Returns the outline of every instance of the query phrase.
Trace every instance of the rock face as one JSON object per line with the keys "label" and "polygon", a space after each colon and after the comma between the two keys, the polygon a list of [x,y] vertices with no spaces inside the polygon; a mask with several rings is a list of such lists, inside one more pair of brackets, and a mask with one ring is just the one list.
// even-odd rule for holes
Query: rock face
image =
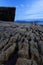
{"label": "rock face", "polygon": [[[29,24],[27,25],[27,24],[20,24],[19,23],[17,24],[16,22],[14,25],[12,22],[9,23],[9,22],[7,23],[7,22],[4,22],[4,23],[3,22],[0,22],[0,63],[6,64],[5,65],[43,65],[43,26],[40,25],[39,24]],[[16,59],[16,61],[14,59]],[[14,62],[11,61],[14,61]],[[16,56],[14,57],[14,56]],[[14,54],[13,54],[14,53]],[[13,57],[13,58],[12,58]],[[16,58],[17,58],[17,59]],[[11,60],[10,60],[11,59]],[[9,61],[8,60],[9,60]],[[14,63],[15,62],[15,63]],[[12,64],[11,64],[12,63]]]}

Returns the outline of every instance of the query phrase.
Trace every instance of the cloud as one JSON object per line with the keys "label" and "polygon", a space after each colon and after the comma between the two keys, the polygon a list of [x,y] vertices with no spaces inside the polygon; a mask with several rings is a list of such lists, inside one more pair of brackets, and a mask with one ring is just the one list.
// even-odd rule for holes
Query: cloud
{"label": "cloud", "polygon": [[25,11],[25,18],[28,19],[32,19],[43,18],[43,0],[38,0],[34,2],[31,6],[30,11],[29,9]]}
{"label": "cloud", "polygon": [[15,7],[18,8],[20,6],[16,5]]}
{"label": "cloud", "polygon": [[21,7],[24,7],[24,4],[20,4]]}

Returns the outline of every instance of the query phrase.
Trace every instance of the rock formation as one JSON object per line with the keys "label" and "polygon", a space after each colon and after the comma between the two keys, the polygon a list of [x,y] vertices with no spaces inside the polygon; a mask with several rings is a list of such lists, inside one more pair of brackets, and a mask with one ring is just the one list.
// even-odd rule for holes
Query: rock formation
{"label": "rock formation", "polygon": [[[27,25],[27,24],[19,24],[19,23],[18,24],[16,23],[14,24],[12,22],[9,23],[9,22],[7,23],[7,22],[4,22],[4,23],[0,22],[0,63],[5,64],[5,65],[9,65],[10,64],[10,65],[43,65],[43,26],[40,25],[38,24],[29,24]],[[16,61],[14,59],[16,59]],[[12,62],[13,64],[11,64]],[[10,61],[11,58],[11,61]],[[13,54],[13,53],[15,53]],[[15,57],[14,57],[15,56]],[[13,57],[13,58],[12,57]],[[13,60],[13,61],[12,60]],[[13,62],[14,61],[14,62]]]}

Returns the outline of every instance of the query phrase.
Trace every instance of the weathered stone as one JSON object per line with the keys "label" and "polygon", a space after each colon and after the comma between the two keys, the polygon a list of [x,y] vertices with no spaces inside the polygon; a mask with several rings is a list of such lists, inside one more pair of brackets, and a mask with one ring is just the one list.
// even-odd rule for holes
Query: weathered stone
{"label": "weathered stone", "polygon": [[41,53],[43,56],[43,41],[39,41],[39,45],[41,49]]}
{"label": "weathered stone", "polygon": [[33,60],[31,64],[33,65],[37,65],[36,61]]}
{"label": "weathered stone", "polygon": [[37,63],[33,60],[28,59],[24,58],[18,58],[16,64],[17,65],[37,65]]}
{"label": "weathered stone", "polygon": [[0,62],[2,62],[6,60],[6,54],[2,51],[0,54]]}
{"label": "weathered stone", "polygon": [[10,55],[14,52],[16,45],[16,43],[14,44],[8,48],[5,52],[6,56],[6,61],[8,57],[9,58]]}
{"label": "weathered stone", "polygon": [[0,52],[0,62],[7,61],[10,56],[14,51],[16,46],[16,43],[14,43],[14,44],[5,50],[2,50],[1,54]]}
{"label": "weathered stone", "polygon": [[30,44],[30,49],[32,58],[39,61],[40,59],[38,50],[36,45],[34,41],[31,41]]}
{"label": "weathered stone", "polygon": [[[24,42],[21,48],[20,50],[19,48],[18,54],[21,58],[22,57],[28,58],[29,56],[28,52],[29,53],[28,51],[29,47],[28,43]],[[22,44],[22,43],[21,42],[21,44]]]}
{"label": "weathered stone", "polygon": [[4,40],[1,40],[0,43],[0,49],[1,49],[7,44],[8,40],[8,39]]}
{"label": "weathered stone", "polygon": [[25,59],[27,58],[18,58],[17,63],[16,61],[16,65],[31,65],[31,60]]}
{"label": "weathered stone", "polygon": [[18,49],[20,50],[23,44],[23,42],[25,39],[24,40],[25,36],[22,36],[22,37],[18,44]]}
{"label": "weathered stone", "polygon": [[41,55],[41,62],[43,65],[43,55]]}
{"label": "weathered stone", "polygon": [[[10,23],[9,22],[8,23],[7,22],[6,23],[5,22],[2,24],[2,22],[0,24],[1,27],[0,27],[0,62],[2,62],[5,61],[5,64],[7,60],[10,59],[11,56],[11,61],[13,61],[14,58],[12,59],[12,53],[14,53],[14,55],[16,57],[15,55],[17,55],[17,57],[18,58],[16,62],[17,65],[22,65],[23,64],[23,65],[43,65],[43,32],[40,30],[41,29],[41,26],[37,24],[33,24],[31,25],[30,23],[28,26],[27,24],[22,24],[21,25],[19,23],[17,24],[17,23],[14,24],[10,22]],[[42,29],[43,29],[43,26],[42,26]],[[38,28],[38,27],[40,27]],[[14,53],[14,52],[16,52]],[[15,54],[15,53],[17,53]],[[34,27],[34,28],[33,28]],[[39,28],[40,28],[40,29]],[[2,29],[2,30],[1,30]],[[14,61],[15,61],[15,60]],[[8,61],[9,62],[9,61]],[[13,63],[13,62],[12,62]],[[7,65],[7,64],[6,64]],[[8,65],[9,65],[9,64]]]}

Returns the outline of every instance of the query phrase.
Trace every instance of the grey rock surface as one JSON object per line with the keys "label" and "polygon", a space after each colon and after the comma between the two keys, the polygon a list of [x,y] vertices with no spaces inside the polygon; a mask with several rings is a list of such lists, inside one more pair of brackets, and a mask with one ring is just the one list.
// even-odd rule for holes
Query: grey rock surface
{"label": "grey rock surface", "polygon": [[[7,64],[6,62],[9,60],[10,57],[12,57],[13,54],[13,52],[15,57],[18,56],[16,62],[14,65],[43,65],[43,26],[40,25],[39,24],[20,24],[20,23],[12,23],[12,22],[0,22],[0,63],[3,63],[3,64],[6,63],[5,65],[9,65],[9,63]],[[15,55],[17,55],[15,56]],[[14,60],[12,59],[14,61]],[[5,62],[3,63],[3,62]],[[16,59],[16,58],[15,59]],[[11,62],[10,62],[11,63]],[[13,63],[13,62],[12,63]],[[11,65],[11,64],[10,65]]]}
{"label": "grey rock surface", "polygon": [[30,60],[29,60],[25,58],[18,58],[16,65],[32,65],[30,64],[35,65],[37,65],[37,63],[33,60],[34,61]]}

